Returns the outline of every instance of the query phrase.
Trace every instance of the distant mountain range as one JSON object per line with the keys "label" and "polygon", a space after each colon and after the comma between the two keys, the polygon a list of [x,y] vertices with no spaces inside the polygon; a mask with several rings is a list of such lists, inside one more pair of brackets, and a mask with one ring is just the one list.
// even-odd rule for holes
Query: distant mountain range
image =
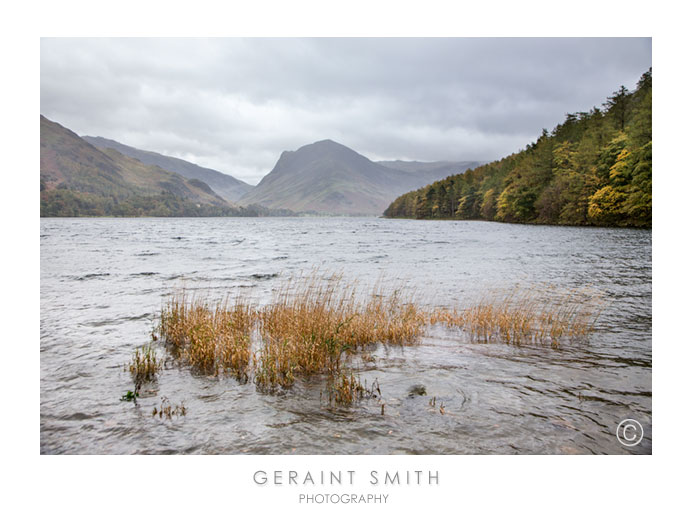
{"label": "distant mountain range", "polygon": [[443,162],[429,163],[394,161],[376,163],[345,146],[330,140],[323,140],[292,151],[283,152],[272,171],[253,189],[240,199],[240,204],[249,203],[259,204],[271,208],[283,208],[298,212],[310,212],[326,214],[365,215],[381,214],[391,201],[401,194],[425,185],[454,173],[460,173],[481,163],[475,162],[447,163]]}
{"label": "distant mountain range", "polygon": [[422,162],[390,161],[374,162],[345,146],[330,140],[321,141],[282,153],[273,170],[254,187],[223,173],[179,159],[125,145],[102,137],[81,137],[70,130],[41,116],[41,158],[40,179],[42,216],[234,216],[287,215],[298,213],[340,215],[379,215],[399,195],[476,166],[480,162]]}
{"label": "distant mountain range", "polygon": [[157,166],[165,170],[176,173],[188,179],[197,179],[204,182],[218,194],[230,202],[235,202],[252,189],[252,186],[231,176],[212,169],[202,167],[187,161],[153,152],[141,150],[115,141],[101,137],[81,136],[85,141],[102,150],[113,149],[126,156],[136,159],[145,164]]}

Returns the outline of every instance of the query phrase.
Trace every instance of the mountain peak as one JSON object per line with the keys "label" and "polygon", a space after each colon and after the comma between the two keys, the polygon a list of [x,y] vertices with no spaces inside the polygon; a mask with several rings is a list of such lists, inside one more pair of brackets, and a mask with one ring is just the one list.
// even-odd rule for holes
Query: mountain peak
{"label": "mountain peak", "polygon": [[370,162],[367,158],[361,155],[352,149],[344,145],[330,139],[326,139],[305,145],[292,152],[285,152],[284,157],[291,160],[311,161],[316,160],[326,160],[346,161],[350,162],[357,161],[362,162],[366,161]]}
{"label": "mountain peak", "polygon": [[340,151],[347,151],[356,154],[356,152],[350,148],[333,140],[329,139],[325,139],[309,144],[305,145],[299,148],[296,152],[309,151],[331,152]]}
{"label": "mountain peak", "polygon": [[446,176],[437,168],[429,172],[412,165],[414,171],[400,170],[375,163],[352,149],[328,138],[300,147],[295,151],[284,151],[272,171],[250,192],[241,199],[241,203],[263,205],[273,208],[286,208],[298,212],[313,212],[333,214],[381,214],[390,202],[413,186],[419,187]]}
{"label": "mountain peak", "polygon": [[329,139],[324,139],[319,141],[318,141],[306,146],[326,146],[335,145],[345,147],[339,143],[333,140]]}
{"label": "mountain peak", "polygon": [[303,167],[310,163],[327,161],[334,162],[342,162],[359,163],[370,162],[367,158],[346,146],[329,139],[324,139],[313,143],[302,146],[294,151],[283,151],[280,156],[272,172],[268,175],[268,179],[288,169],[294,169],[295,164],[299,164]]}

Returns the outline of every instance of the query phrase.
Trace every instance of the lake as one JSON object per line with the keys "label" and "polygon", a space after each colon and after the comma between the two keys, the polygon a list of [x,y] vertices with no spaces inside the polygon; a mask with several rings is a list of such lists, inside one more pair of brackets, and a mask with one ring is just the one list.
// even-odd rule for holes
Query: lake
{"label": "lake", "polygon": [[[41,219],[40,412],[40,452],[47,453],[163,454],[168,453],[221,454],[575,454],[579,453],[650,454],[652,450],[651,230],[512,225],[488,222],[391,220],[378,218],[194,218],[148,219],[87,218],[83,219]],[[171,362],[135,404],[119,399],[134,384],[125,368],[135,348],[147,343],[164,301],[182,288],[214,298],[242,293],[263,305],[270,301],[273,291],[291,277],[309,273],[316,268],[367,284],[379,281],[412,288],[427,305],[462,306],[487,294],[520,289],[557,292],[592,291],[603,301],[603,309],[587,342],[569,343],[558,348],[477,343],[441,325],[430,327],[417,345],[373,345],[374,361],[358,366],[360,378],[370,384],[377,379],[386,407],[367,399],[349,408],[329,406],[321,397],[325,382],[314,379],[273,394],[258,391],[254,383],[240,383],[232,377],[202,376]],[[616,428],[623,419],[636,419],[644,428],[644,439],[635,447],[626,447],[616,439]],[[163,419],[151,415],[164,398],[187,409],[185,416]],[[425,385],[426,395],[409,395],[412,384]],[[445,406],[445,413],[430,405],[433,397]]]}

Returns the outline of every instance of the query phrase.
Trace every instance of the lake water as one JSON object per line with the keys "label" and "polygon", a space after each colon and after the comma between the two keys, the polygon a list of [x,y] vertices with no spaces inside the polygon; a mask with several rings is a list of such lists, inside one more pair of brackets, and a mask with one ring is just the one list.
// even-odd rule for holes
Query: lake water
{"label": "lake water", "polygon": [[[639,230],[511,225],[486,222],[392,220],[372,218],[102,219],[41,219],[41,355],[40,449],[42,453],[193,453],[312,454],[651,453],[651,231]],[[441,326],[431,327],[417,346],[373,346],[374,361],[359,366],[362,381],[378,380],[386,410],[370,399],[350,408],[332,408],[319,398],[325,381],[315,380],[274,395],[258,392],[253,382],[242,384],[230,377],[200,376],[170,362],[153,386],[144,391],[137,405],[119,399],[133,384],[124,368],[136,347],[147,343],[163,301],[182,287],[214,297],[243,291],[262,304],[270,301],[273,290],[292,276],[317,268],[369,283],[382,279],[414,289],[428,304],[462,306],[486,293],[521,288],[555,291],[588,290],[600,295],[605,306],[587,343],[566,344],[560,348],[475,343]],[[625,447],[616,439],[616,428],[623,419],[635,419],[644,427],[644,438],[636,447]],[[186,406],[187,415],[169,420],[151,417],[163,397]],[[412,383],[426,386],[426,396],[408,396]],[[444,415],[429,404],[432,397],[445,406]]]}

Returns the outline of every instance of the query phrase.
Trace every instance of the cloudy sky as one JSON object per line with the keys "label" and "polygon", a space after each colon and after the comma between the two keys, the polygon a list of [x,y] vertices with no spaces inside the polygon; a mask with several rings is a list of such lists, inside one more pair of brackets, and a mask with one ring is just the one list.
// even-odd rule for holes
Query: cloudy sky
{"label": "cloudy sky", "polygon": [[585,111],[600,104],[622,84],[633,89],[640,75],[651,66],[651,40],[630,38],[602,39],[475,39],[453,38],[423,39],[100,39],[45,38],[41,40],[41,114],[83,135],[103,136],[142,149],[164,153],[222,171],[254,185],[272,169],[281,152],[330,137],[373,159],[438,160],[492,160],[514,152],[536,139],[542,128],[552,129],[568,112]]}

